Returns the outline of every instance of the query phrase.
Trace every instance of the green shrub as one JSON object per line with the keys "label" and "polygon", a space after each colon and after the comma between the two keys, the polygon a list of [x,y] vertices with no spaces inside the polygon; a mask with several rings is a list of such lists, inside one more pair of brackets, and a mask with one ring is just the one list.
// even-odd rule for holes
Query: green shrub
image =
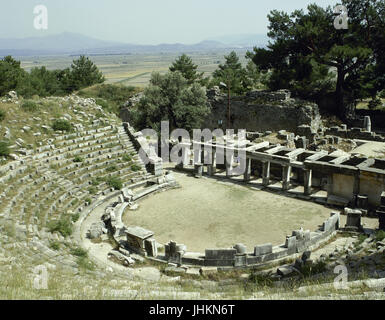
{"label": "green shrub", "polygon": [[85,270],[91,270],[89,271],[95,270],[95,264],[86,257],[78,257],[77,262],[78,265],[80,269]]}
{"label": "green shrub", "polygon": [[383,241],[385,238],[385,231],[381,230],[379,230],[376,234],[376,241]]}
{"label": "green shrub", "polygon": [[9,144],[6,142],[0,142],[0,156],[8,157],[10,153]]}
{"label": "green shrub", "polygon": [[131,162],[132,161],[132,157],[130,155],[126,154],[124,154],[122,158],[123,161],[127,162]]}
{"label": "green shrub", "polygon": [[367,236],[363,234],[361,234],[358,236],[357,245],[358,245],[362,244],[367,238]]}
{"label": "green shrub", "polygon": [[73,229],[71,221],[68,217],[63,217],[58,221],[52,221],[48,224],[48,228],[51,233],[55,232],[59,232],[62,236],[67,237],[71,235],[73,231]]}
{"label": "green shrub", "polygon": [[54,250],[57,251],[59,250],[61,245],[60,244],[58,241],[52,241],[49,243],[49,247]]}
{"label": "green shrub", "polygon": [[24,111],[30,112],[34,112],[38,110],[38,104],[35,102],[31,100],[26,100],[28,101],[23,102],[21,106]]}
{"label": "green shrub", "polygon": [[89,193],[93,195],[97,193],[97,189],[93,186],[89,188],[88,189]]}
{"label": "green shrub", "polygon": [[322,261],[320,261],[315,264],[312,265],[306,264],[300,270],[302,274],[306,277],[308,277],[325,272],[326,271],[327,271],[326,265],[327,266],[326,262]]}
{"label": "green shrub", "polygon": [[78,156],[76,156],[73,161],[74,162],[79,163],[84,161],[82,157]]}
{"label": "green shrub", "polygon": [[377,98],[373,98],[369,103],[368,106],[369,110],[373,110],[380,106],[381,106],[382,103],[380,99],[376,97]]}
{"label": "green shrub", "polygon": [[0,122],[4,120],[5,118],[6,113],[2,110],[0,110]]}
{"label": "green shrub", "polygon": [[75,213],[77,214],[73,214],[71,218],[74,223],[75,223],[79,220],[80,216],[80,213]]}
{"label": "green shrub", "polygon": [[119,178],[115,177],[111,177],[106,181],[108,185],[116,190],[121,190],[123,188],[123,184],[121,180]]}
{"label": "green shrub", "polygon": [[78,257],[87,258],[88,256],[88,251],[83,249],[79,247],[75,247],[77,248],[72,248],[70,251],[71,254]]}
{"label": "green shrub", "polygon": [[117,170],[117,168],[114,164],[113,166],[107,167],[106,170],[108,172],[113,172]]}
{"label": "green shrub", "polygon": [[271,278],[269,274],[264,275],[253,272],[254,273],[251,273],[248,280],[251,283],[254,285],[261,286],[261,287],[272,286],[274,282]]}
{"label": "green shrub", "polygon": [[106,179],[102,177],[98,177],[93,179],[92,180],[91,182],[92,186],[97,186],[101,183],[106,181]]}
{"label": "green shrub", "polygon": [[86,198],[85,200],[85,204],[86,202],[89,206],[92,202],[91,198]]}
{"label": "green shrub", "polygon": [[68,132],[72,130],[72,126],[70,122],[66,120],[59,119],[54,122],[52,126],[53,130],[58,131],[66,131]]}
{"label": "green shrub", "polygon": [[111,111],[111,109],[107,101],[103,99],[99,98],[96,99],[96,104],[100,106],[105,110],[107,111]]}
{"label": "green shrub", "polygon": [[134,163],[131,167],[131,170],[135,172],[142,170],[141,169],[141,167],[139,165],[135,164]]}
{"label": "green shrub", "polygon": [[105,111],[113,113],[119,115],[120,106],[139,91],[137,88],[133,87],[124,86],[113,84],[102,84],[94,87],[79,91],[78,94],[80,96],[90,98],[96,98],[96,103],[102,107]]}

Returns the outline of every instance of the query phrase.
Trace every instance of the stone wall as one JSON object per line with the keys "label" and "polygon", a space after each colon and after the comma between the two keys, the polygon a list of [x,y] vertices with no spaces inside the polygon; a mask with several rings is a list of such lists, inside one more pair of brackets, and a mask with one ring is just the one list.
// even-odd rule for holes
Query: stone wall
{"label": "stone wall", "polygon": [[[285,242],[281,245],[273,247],[271,243],[267,244],[258,245],[253,248],[253,252],[248,252],[246,247],[242,244],[237,244],[232,248],[228,248],[206,249],[204,255],[198,256],[194,253],[190,255],[186,247],[173,241],[166,245],[166,253],[165,257],[166,261],[178,264],[212,267],[242,267],[260,265],[287,258],[309,250],[313,250],[318,247],[332,236],[340,229],[340,212],[332,212],[330,218],[329,217],[316,232],[306,231],[302,229],[293,231],[291,235],[286,237]],[[178,250],[178,248],[183,248],[183,250]],[[173,250],[169,249],[176,248]]]}
{"label": "stone wall", "polygon": [[[276,92],[262,91],[251,91],[245,96],[231,98],[231,128],[236,129],[245,129],[248,131],[257,131],[261,132],[286,130],[292,132],[296,132],[297,127],[301,125],[309,125],[315,133],[321,125],[321,118],[317,104],[309,102],[290,98],[290,92],[286,90],[281,90]],[[208,100],[211,107],[211,113],[201,128],[208,128],[212,130],[218,128],[226,129],[228,116],[227,112],[228,102],[227,94],[222,94],[217,86],[212,89],[207,91]],[[127,102],[120,110],[120,117],[123,122],[132,122],[132,117],[130,110],[138,101],[139,97],[134,97]]]}
{"label": "stone wall", "polygon": [[129,125],[128,121],[123,123],[124,128],[131,140],[138,152],[142,160],[146,165],[147,170],[156,176],[163,176],[163,163],[161,158],[157,156],[156,151],[147,141],[141,132],[135,132],[134,128]]}
{"label": "stone wall", "polygon": [[[253,91],[242,97],[231,97],[231,128],[236,129],[245,129],[248,131],[276,131],[285,130],[295,132],[298,126],[303,125],[310,125],[315,132],[320,127],[321,119],[317,105],[309,102],[292,99],[290,97],[290,92],[283,90],[278,92]],[[206,122],[204,123],[203,127],[211,129],[221,127],[225,129],[227,125],[227,120],[228,100],[227,95],[222,93],[218,89],[208,90],[208,96],[212,111]]]}

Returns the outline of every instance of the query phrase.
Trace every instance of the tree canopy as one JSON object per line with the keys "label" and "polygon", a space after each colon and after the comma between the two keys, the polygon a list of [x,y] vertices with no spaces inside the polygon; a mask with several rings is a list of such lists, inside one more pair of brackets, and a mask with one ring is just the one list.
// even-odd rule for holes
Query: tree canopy
{"label": "tree canopy", "polygon": [[140,128],[152,128],[158,132],[160,132],[161,121],[169,121],[171,130],[182,128],[190,131],[195,128],[199,128],[210,111],[207,102],[206,91],[197,83],[189,84],[188,80],[185,79],[180,72],[176,71],[161,75],[158,73],[153,73],[150,82],[149,86],[145,89],[144,94],[137,107],[136,114],[138,118],[136,120],[136,126]]}
{"label": "tree canopy", "polygon": [[349,26],[347,30],[334,28],[334,21],[336,16],[331,7],[323,8],[315,4],[308,5],[307,12],[303,10],[296,10],[290,14],[275,10],[271,11],[268,17],[270,23],[268,36],[272,39],[267,48],[254,48],[253,52],[248,53],[260,70],[271,72],[267,85],[273,90],[285,88],[291,90],[294,94],[304,98],[316,99],[326,93],[333,90],[339,114],[343,117],[347,115],[349,108],[356,99],[375,95],[383,84],[383,57],[382,53],[384,49],[384,1],[370,0],[346,0],[342,2],[348,8]]}
{"label": "tree canopy", "polygon": [[194,83],[194,82],[202,80],[203,76],[203,73],[197,73],[198,65],[194,64],[191,58],[185,54],[183,54],[174,61],[169,69],[172,73],[173,72],[179,71],[182,75],[188,82],[190,84]]}
{"label": "tree canopy", "polygon": [[7,56],[0,60],[0,96],[12,90],[16,90],[18,94],[27,98],[36,95],[42,96],[57,95],[62,95],[68,93],[96,84],[104,82],[104,77],[95,64],[88,58],[82,56],[78,59],[73,61],[71,68],[60,70],[49,70],[44,67],[36,68],[32,68],[30,72],[26,72],[21,66],[21,63],[10,56]]}
{"label": "tree canopy", "polygon": [[69,80],[70,86],[72,90],[78,90],[95,84],[104,83],[105,79],[102,73],[98,69],[96,65],[87,57],[81,55],[80,58],[73,61],[69,75]]}
{"label": "tree canopy", "polygon": [[226,90],[230,89],[231,93],[242,95],[248,89],[249,83],[246,70],[242,65],[235,51],[232,51],[229,55],[225,56],[225,63],[219,65],[218,69],[213,72],[213,78],[214,84],[219,85],[222,81],[222,83],[226,84],[226,88],[221,88]]}

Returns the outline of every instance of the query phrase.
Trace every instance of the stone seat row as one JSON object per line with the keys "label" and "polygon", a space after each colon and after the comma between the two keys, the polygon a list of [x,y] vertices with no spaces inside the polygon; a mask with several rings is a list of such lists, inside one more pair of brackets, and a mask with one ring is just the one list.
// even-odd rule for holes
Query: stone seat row
{"label": "stone seat row", "polygon": [[35,154],[33,157],[34,160],[42,159],[51,158],[58,154],[61,154],[65,153],[86,147],[86,146],[89,147],[103,143],[107,144],[107,142],[112,143],[110,142],[115,142],[117,141],[117,137],[116,135],[112,135],[103,139],[99,139],[91,140],[85,143],[75,144],[71,144],[68,146],[62,148],[58,148],[54,146],[53,145],[51,151]]}
{"label": "stone seat row", "polygon": [[[94,152],[93,152],[82,154],[82,157],[85,158],[82,163],[83,164],[90,164],[95,163],[102,159],[111,158],[116,154],[122,155],[128,152],[131,152],[135,150],[133,149],[123,149],[125,150],[121,152],[122,148],[118,149],[116,147],[117,151],[113,151],[109,150],[111,152],[105,154],[100,152],[96,153],[96,157]],[[74,163],[72,158],[68,158],[66,159],[56,160],[52,162],[52,165],[58,166],[56,170],[62,170],[64,166],[66,171],[76,167],[80,164],[78,163]]]}
{"label": "stone seat row", "polygon": [[112,125],[111,125],[104,127],[95,129],[87,130],[88,129],[75,133],[74,133],[63,135],[56,136],[55,139],[57,141],[67,140],[70,139],[75,136],[80,137],[93,134],[102,133],[102,132],[116,129],[116,127]]}

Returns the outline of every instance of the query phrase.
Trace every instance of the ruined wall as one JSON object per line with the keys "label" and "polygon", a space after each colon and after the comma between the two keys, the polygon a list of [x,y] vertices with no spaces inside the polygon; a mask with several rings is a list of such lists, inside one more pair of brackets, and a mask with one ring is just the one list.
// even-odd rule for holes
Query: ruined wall
{"label": "ruined wall", "polygon": [[[311,127],[312,131],[316,132],[321,124],[321,118],[317,104],[290,98],[290,92],[286,90],[281,90],[276,92],[260,91],[252,91],[243,97],[231,97],[231,128],[236,129],[245,129],[248,131],[264,132],[269,131],[277,132],[281,130],[285,130],[296,133],[299,125],[307,125]],[[211,113],[202,126],[202,128],[208,128],[212,130],[218,128],[226,129],[228,116],[228,100],[227,95],[222,93],[217,86],[206,92],[211,109]],[[126,102],[126,103],[120,110],[120,117],[123,122],[133,122],[131,111],[139,100],[141,96],[135,96]]]}
{"label": "ruined wall", "polygon": [[[320,125],[320,116],[318,106],[315,104],[290,98],[290,92],[282,90],[275,92],[253,91],[242,97],[231,97],[231,127],[235,129],[245,129],[248,131],[257,131],[257,132],[286,130],[292,132],[296,132],[299,125],[309,125],[313,130],[317,131]],[[218,121],[222,121],[222,129],[227,127],[227,118],[228,102],[227,95],[222,93],[218,89],[208,90],[208,97],[212,112],[205,122],[204,127],[211,129],[221,127]]]}
{"label": "ruined wall", "polygon": [[353,195],[354,177],[352,176],[340,174],[333,174],[333,179],[332,194],[344,198],[348,200],[352,200]]}
{"label": "ruined wall", "polygon": [[379,206],[381,203],[381,194],[385,187],[384,183],[384,179],[383,175],[370,174],[370,173],[365,172],[361,172],[360,177],[360,194],[368,196],[370,205]]}

